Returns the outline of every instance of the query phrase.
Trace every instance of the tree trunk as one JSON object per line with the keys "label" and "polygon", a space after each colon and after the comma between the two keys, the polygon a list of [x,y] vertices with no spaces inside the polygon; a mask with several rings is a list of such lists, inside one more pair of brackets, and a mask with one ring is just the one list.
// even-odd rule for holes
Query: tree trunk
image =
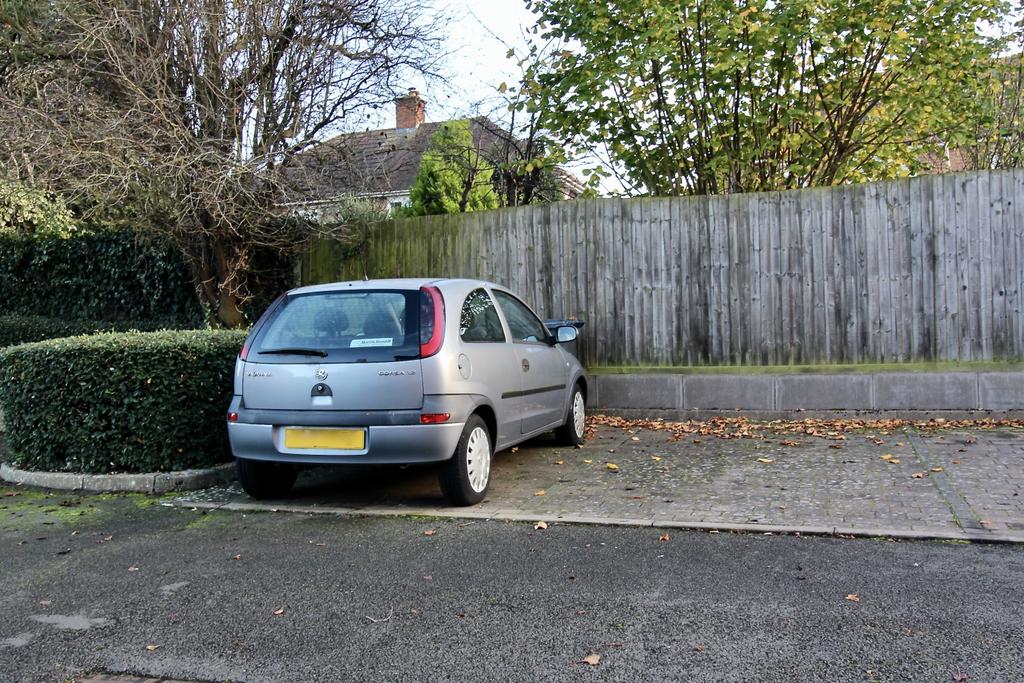
{"label": "tree trunk", "polygon": [[[197,294],[204,309],[211,312],[210,323],[228,328],[240,328],[248,324],[243,305],[248,298],[245,283],[245,275],[250,264],[250,247],[236,239],[226,238],[210,238],[208,234],[197,238],[184,247],[192,267]],[[207,224],[209,219],[202,221]]]}

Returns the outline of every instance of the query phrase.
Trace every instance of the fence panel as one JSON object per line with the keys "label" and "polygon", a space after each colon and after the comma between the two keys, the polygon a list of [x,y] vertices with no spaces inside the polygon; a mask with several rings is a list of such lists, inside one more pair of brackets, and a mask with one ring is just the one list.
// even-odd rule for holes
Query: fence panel
{"label": "fence panel", "polygon": [[364,255],[342,260],[338,244],[317,243],[301,264],[304,283],[383,277],[453,276],[487,279],[509,286],[545,316],[582,318],[588,322],[579,352],[589,364],[606,366],[703,365],[999,360],[1024,356],[1021,286],[1024,275],[1024,169],[929,176],[897,181],[785,192],[678,198],[595,199],[460,215],[434,216],[387,222],[369,234]]}

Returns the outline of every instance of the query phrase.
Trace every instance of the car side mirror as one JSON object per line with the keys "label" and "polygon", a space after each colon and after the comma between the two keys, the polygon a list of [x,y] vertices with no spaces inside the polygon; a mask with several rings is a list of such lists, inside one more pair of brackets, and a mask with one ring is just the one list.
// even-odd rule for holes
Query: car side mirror
{"label": "car side mirror", "polygon": [[578,331],[576,327],[572,326],[562,326],[556,329],[556,339],[557,343],[566,343],[574,341],[578,338]]}

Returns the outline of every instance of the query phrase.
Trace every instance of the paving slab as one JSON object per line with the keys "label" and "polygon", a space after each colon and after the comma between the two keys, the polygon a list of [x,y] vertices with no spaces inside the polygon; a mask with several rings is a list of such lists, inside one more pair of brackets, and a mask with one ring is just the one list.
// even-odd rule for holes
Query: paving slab
{"label": "paving slab", "polygon": [[601,426],[582,448],[562,448],[545,437],[495,456],[490,493],[481,504],[466,509],[446,506],[431,467],[322,467],[302,473],[293,492],[282,500],[254,501],[236,483],[185,494],[170,504],[194,507],[368,515],[412,515],[754,531],[1024,542],[1024,431],[1008,428],[934,432],[907,428],[847,433],[841,440],[810,437],[727,438],[701,435],[675,439],[670,431]]}

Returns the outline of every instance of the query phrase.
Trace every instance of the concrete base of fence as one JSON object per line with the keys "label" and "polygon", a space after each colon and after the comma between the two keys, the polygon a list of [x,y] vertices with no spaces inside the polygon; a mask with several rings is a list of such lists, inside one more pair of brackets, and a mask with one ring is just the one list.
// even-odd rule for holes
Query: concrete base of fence
{"label": "concrete base of fence", "polygon": [[831,374],[627,374],[591,375],[588,401],[592,409],[703,412],[739,411],[768,415],[784,414],[806,411],[893,412],[912,414],[1024,411],[1024,376],[1023,372],[898,372]]}

